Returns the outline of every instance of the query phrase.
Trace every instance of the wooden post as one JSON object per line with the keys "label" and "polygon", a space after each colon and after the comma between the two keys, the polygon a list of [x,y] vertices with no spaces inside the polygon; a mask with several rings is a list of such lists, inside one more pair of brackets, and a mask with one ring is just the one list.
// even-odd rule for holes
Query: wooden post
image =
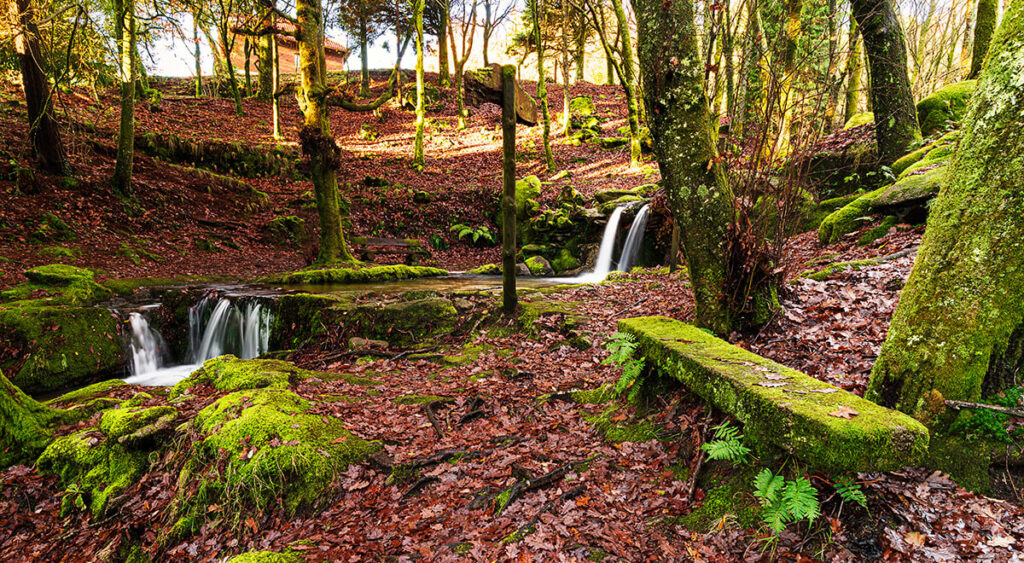
{"label": "wooden post", "polygon": [[503,186],[502,209],[503,223],[502,242],[503,308],[506,313],[514,312],[517,305],[516,282],[516,197],[515,193],[516,109],[515,105],[516,91],[515,79],[516,69],[511,65],[504,65],[501,70],[502,98],[503,167]]}

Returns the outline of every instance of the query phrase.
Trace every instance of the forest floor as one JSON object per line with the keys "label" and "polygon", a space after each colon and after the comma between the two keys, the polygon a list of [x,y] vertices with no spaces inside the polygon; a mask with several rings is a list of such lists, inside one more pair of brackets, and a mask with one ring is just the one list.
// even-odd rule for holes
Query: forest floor
{"label": "forest floor", "polygon": [[[739,525],[756,501],[746,487],[721,485],[745,474],[720,462],[705,464],[691,498],[689,486],[709,414],[701,402],[681,388],[669,389],[639,406],[574,403],[557,393],[615,382],[620,372],[601,363],[607,354],[600,346],[620,318],[657,314],[690,321],[694,302],[684,275],[650,269],[546,295],[524,291],[524,299],[561,303],[584,320],[578,330],[596,345],[584,351],[571,347],[557,327],[564,313],[540,316],[535,339],[480,331],[468,345],[481,352],[471,361],[454,365],[396,356],[365,362],[332,353],[348,344],[332,332],[293,358],[303,368],[373,377],[379,384],[364,386],[337,381],[302,382],[291,390],[315,402],[319,413],[341,417],[357,436],[382,441],[394,462],[421,460],[449,450],[460,456],[427,466],[414,482],[393,480],[372,465],[354,465],[340,477],[325,511],[288,517],[276,509],[257,514],[239,530],[209,527],[163,553],[167,559],[212,560],[249,549],[296,550],[315,561],[416,560],[716,561],[763,560],[1019,561],[1024,541],[1024,511],[1012,480],[1010,501],[985,498],[958,487],[945,476],[918,469],[856,476],[868,496],[868,510],[823,497],[823,519],[792,525],[776,539],[756,527]],[[24,267],[58,261],[31,237],[43,212],[54,212],[74,227],[77,240],[57,243],[76,252],[75,265],[101,269],[110,277],[205,275],[253,276],[306,266],[310,251],[267,243],[261,227],[275,216],[297,214],[316,224],[306,197],[310,184],[277,178],[246,180],[270,196],[270,205],[254,208],[181,170],[139,154],[136,169],[137,208],[124,207],[104,186],[114,164],[94,143],[112,145],[117,104],[111,91],[97,105],[81,94],[66,100],[66,120],[89,124],[68,134],[78,182],[71,187],[39,173],[35,193],[15,193],[13,182],[0,179],[1,287],[19,283]],[[488,205],[500,188],[498,119],[493,107],[475,113],[467,132],[455,132],[453,104],[447,103],[428,129],[426,169],[421,175],[408,168],[413,124],[409,112],[388,108],[382,118],[334,110],[332,124],[343,150],[343,191],[352,200],[352,232],[388,236],[446,236],[452,249],[434,253],[435,264],[454,270],[497,260],[497,250],[458,244],[446,227],[454,220],[490,223]],[[914,253],[814,281],[799,274],[833,263],[894,254],[918,246],[923,228],[898,226],[869,246],[857,247],[858,232],[822,248],[813,233],[798,234],[788,245],[784,312],[758,333],[730,335],[733,343],[862,395]],[[19,465],[0,474],[0,554],[6,560],[85,560],[132,534],[150,548],[175,475],[156,468],[131,487],[118,517],[94,521],[86,512],[60,518],[56,479]],[[234,117],[230,101],[167,97],[158,110],[139,109],[140,130],[270,145],[268,106],[247,99],[245,118]],[[572,172],[567,182],[586,194],[607,186],[631,187],[658,179],[655,165],[630,170],[627,153],[555,142],[557,167]],[[24,113],[9,87],[0,106],[0,146],[23,165]],[[571,464],[551,485],[523,493],[499,513],[475,500],[514,483],[521,474],[542,475]],[[577,84],[572,95],[588,93],[609,116],[607,131],[626,122],[619,88]],[[452,399],[437,407],[438,431],[423,406],[407,400],[429,395]],[[520,150],[535,153],[540,144],[539,128],[521,129]],[[294,144],[298,119],[293,102],[285,106],[286,137]],[[135,264],[121,250],[126,244],[155,254]],[[713,501],[734,507],[719,518],[700,517]],[[536,159],[526,159],[518,172],[546,177]],[[437,197],[428,207],[412,203],[412,193],[427,190]],[[393,192],[365,186],[366,176],[387,178]],[[358,136],[363,123],[373,123],[380,138],[366,142]],[[197,250],[196,238],[216,241],[216,253]],[[550,86],[552,113],[560,113],[561,91]],[[464,345],[453,337],[437,344],[449,354]],[[619,441],[608,428],[631,428],[634,433]],[[553,199],[563,184],[553,183],[543,197]],[[472,299],[477,309],[494,306],[483,297]],[[218,395],[209,389],[197,399],[209,403]],[[520,541],[503,541],[518,530],[526,533]],[[829,490],[825,477],[814,477],[816,485]],[[711,426],[724,417],[710,413]]]}

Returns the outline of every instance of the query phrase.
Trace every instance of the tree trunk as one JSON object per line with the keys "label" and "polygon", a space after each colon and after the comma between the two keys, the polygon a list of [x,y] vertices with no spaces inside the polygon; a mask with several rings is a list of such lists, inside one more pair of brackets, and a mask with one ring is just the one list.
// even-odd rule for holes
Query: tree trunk
{"label": "tree trunk", "polygon": [[251,62],[252,44],[247,36],[246,38],[245,36],[243,49],[244,55],[245,94],[245,98],[251,96],[253,91],[252,87],[251,70]]}
{"label": "tree trunk", "polygon": [[630,130],[630,144],[631,166],[638,166],[641,161],[641,149],[639,135],[639,111],[637,95],[637,82],[635,78],[633,49],[630,38],[628,20],[621,0],[611,0],[616,15],[619,35],[621,42],[621,78],[626,97],[628,122]]}
{"label": "tree trunk", "polygon": [[271,102],[275,91],[273,84],[273,48],[274,34],[267,34],[257,38],[258,91],[257,98],[262,101],[267,102]]}
{"label": "tree trunk", "polygon": [[534,22],[534,36],[536,44],[536,49],[538,73],[537,94],[541,107],[542,134],[544,158],[548,173],[556,171],[550,141],[550,116],[547,96],[546,81],[544,65],[544,50],[541,31],[540,19],[543,13],[543,6],[540,0],[530,0],[533,6]]}
{"label": "tree trunk", "polygon": [[486,67],[490,66],[489,57],[489,43],[492,32],[492,17],[491,0],[484,0],[483,4],[485,15],[483,30],[483,42],[482,46],[483,52],[483,66]]}
{"label": "tree trunk", "polygon": [[1024,71],[1024,1],[1013,0],[991,45],[992,54],[982,71],[964,123],[961,137],[950,163],[949,183],[944,186],[931,210],[925,235],[909,278],[903,290],[885,342],[873,370],[866,397],[878,403],[911,414],[927,424],[942,427],[952,416],[943,415],[943,399],[974,401],[1013,385],[1017,371],[1024,366],[1024,251],[1021,246],[1024,235],[1024,170],[1020,162],[1024,149],[1024,90],[1018,82]]}
{"label": "tree trunk", "polygon": [[438,34],[438,68],[439,76],[438,85],[446,87],[451,85],[447,37],[450,14],[450,9],[449,0],[433,0],[440,2],[440,20]]}
{"label": "tree trunk", "polygon": [[[276,34],[270,34],[270,46],[271,56],[270,60],[271,70],[272,109],[273,131],[273,138],[277,140],[283,139],[283,135],[281,130],[280,107],[280,71],[278,41]],[[276,28],[276,15],[272,20],[272,24]]]}
{"label": "tree trunk", "polygon": [[567,2],[563,0],[561,8],[562,29],[561,38],[563,89],[563,110],[561,136],[568,136],[570,127],[570,110],[569,105],[570,97],[569,92],[570,88],[569,77],[569,48],[568,37],[569,33],[568,20],[568,9]]}
{"label": "tree trunk", "polygon": [[120,92],[120,124],[115,166],[112,182],[115,192],[124,197],[130,197],[134,195],[131,184],[134,152],[135,63],[136,43],[136,32],[134,10],[134,0],[114,0],[115,22],[115,36],[118,47]]}
{"label": "tree trunk", "polygon": [[424,102],[424,44],[423,15],[425,0],[413,0],[416,56],[416,93],[415,128],[413,166],[419,170],[423,170],[425,163],[423,142],[424,142],[425,111]]}
{"label": "tree trunk", "polygon": [[576,40],[574,59],[575,69],[575,82],[582,82],[585,78],[585,53],[587,33],[586,17],[581,16],[582,21],[580,23],[581,28]]}
{"label": "tree trunk", "polygon": [[303,154],[308,158],[320,224],[320,245],[317,264],[330,264],[342,261],[354,261],[346,244],[342,227],[342,208],[336,175],[338,165],[339,151],[330,130],[329,107],[326,102],[326,59],[322,24],[323,18],[321,0],[298,0],[296,5],[297,19],[297,39],[300,61],[301,87],[297,94],[299,105],[304,117],[304,124],[300,137]]}
{"label": "tree trunk", "polygon": [[863,48],[856,21],[851,18],[849,29],[849,43],[851,47],[847,64],[847,75],[848,79],[845,97],[845,108],[844,123],[850,121],[858,112],[861,86],[861,78],[863,62]]}
{"label": "tree trunk", "polygon": [[978,0],[975,20],[971,67],[969,78],[977,78],[980,72],[997,24],[997,0]]}
{"label": "tree trunk", "polygon": [[37,164],[41,169],[63,176],[70,175],[71,171],[60,132],[59,126],[53,113],[51,93],[48,80],[42,67],[42,52],[39,45],[39,35],[32,6],[30,0],[12,0],[9,5],[14,12],[10,14],[12,22],[17,21],[21,24],[21,31],[14,39],[14,49],[20,65],[28,114],[29,130],[29,138]]}
{"label": "tree trunk", "polygon": [[703,89],[705,68],[698,47],[692,2],[664,2],[660,0],[634,0],[638,29],[640,64],[646,86],[644,98],[655,150],[672,213],[680,228],[682,247],[688,266],[696,304],[696,323],[718,334],[726,334],[731,326],[731,316],[727,306],[728,227],[732,219],[732,193],[718,157],[707,99]]}
{"label": "tree trunk", "polygon": [[193,36],[194,48],[195,70],[196,77],[195,84],[195,98],[203,97],[203,84],[201,58],[201,54],[199,38],[198,12],[193,12],[192,16],[193,22]]}
{"label": "tree trunk", "polygon": [[871,99],[875,118],[879,155],[882,162],[891,163],[906,153],[910,144],[920,139],[921,135],[907,69],[907,52],[903,30],[891,0],[851,0],[852,13],[860,29],[869,63],[871,84]]}
{"label": "tree trunk", "polygon": [[798,46],[802,31],[801,26],[802,0],[786,0],[787,16],[783,46],[782,61],[783,65],[779,99],[779,109],[782,117],[773,156],[777,158],[787,156],[791,151],[791,147],[793,123],[793,114],[795,110],[795,100],[794,89],[798,71],[796,58]]}
{"label": "tree trunk", "polygon": [[732,16],[729,4],[725,3],[723,7],[724,27],[722,33],[724,68],[725,72],[724,76],[726,105],[726,113],[730,118],[730,127],[731,125],[731,118],[734,114],[735,99],[734,82],[735,84],[734,57],[734,40],[732,24]]}
{"label": "tree trunk", "polygon": [[228,42],[228,31],[226,27],[228,24],[225,22],[220,30],[223,49],[223,59],[229,85],[235,104],[235,111],[237,116],[243,116],[243,110],[241,94],[232,60],[230,56],[231,48]]}
{"label": "tree trunk", "polygon": [[361,72],[361,78],[359,96],[365,98],[370,96],[369,79],[368,52],[368,32],[365,11],[360,18],[359,40],[360,48]]}

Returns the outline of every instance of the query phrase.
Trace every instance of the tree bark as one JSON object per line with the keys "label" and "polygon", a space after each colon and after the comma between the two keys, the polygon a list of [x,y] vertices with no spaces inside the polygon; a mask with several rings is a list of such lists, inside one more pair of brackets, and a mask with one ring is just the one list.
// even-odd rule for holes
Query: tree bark
{"label": "tree bark", "polygon": [[656,155],[672,213],[680,228],[682,248],[687,261],[696,305],[696,323],[718,334],[726,334],[731,326],[731,315],[727,305],[728,228],[732,220],[732,192],[727,182],[723,165],[718,157],[707,99],[703,87],[705,68],[698,47],[692,2],[664,2],[660,0],[636,0],[634,4],[638,25],[640,67],[646,87],[644,97]]}
{"label": "tree bark", "polygon": [[229,32],[227,28],[228,22],[226,21],[221,24],[220,34],[223,51],[223,59],[229,85],[235,104],[235,111],[237,116],[243,116],[243,110],[241,93],[232,60],[230,56],[231,48],[228,39]]}
{"label": "tree bark", "polygon": [[618,32],[621,42],[620,48],[621,56],[621,78],[626,95],[628,124],[630,129],[630,144],[631,166],[638,166],[641,161],[641,150],[639,134],[639,102],[637,94],[637,82],[634,69],[634,60],[632,43],[630,39],[628,20],[621,0],[611,0],[617,18]]}
{"label": "tree bark", "polygon": [[868,59],[871,81],[871,97],[875,120],[880,160],[885,163],[891,163],[906,153],[909,145],[921,138],[913,95],[907,69],[907,51],[903,29],[891,0],[851,0],[852,14],[860,29]]}
{"label": "tree bark", "polygon": [[415,128],[413,166],[422,171],[425,165],[424,150],[423,144],[424,140],[425,113],[424,100],[424,43],[423,16],[425,0],[413,0],[416,56],[416,93]]}
{"label": "tree bark", "polygon": [[544,13],[544,8],[540,0],[530,0],[533,8],[534,20],[534,36],[536,44],[537,65],[538,71],[537,96],[541,106],[541,116],[544,159],[548,173],[556,171],[550,141],[550,115],[547,94],[544,64],[544,48],[540,21]]}
{"label": "tree bark", "polygon": [[997,22],[997,0],[978,0],[975,22],[971,64],[971,69],[968,78],[977,78],[980,72],[989,48]]}
{"label": "tree bark", "polygon": [[569,63],[569,46],[568,37],[569,33],[568,18],[568,2],[562,0],[561,10],[562,28],[561,38],[563,89],[563,112],[560,136],[569,136],[570,116],[570,111],[569,104],[570,100]]}
{"label": "tree bark", "polygon": [[848,78],[845,99],[845,108],[844,123],[850,121],[858,112],[861,86],[861,77],[863,65],[863,47],[858,29],[855,20],[851,19],[849,29],[849,38],[850,50],[846,72]]}
{"label": "tree bark", "polygon": [[447,43],[447,35],[450,16],[450,0],[432,0],[439,3],[440,9],[440,19],[438,33],[438,60],[439,76],[438,85],[444,87],[451,86],[448,48]]}
{"label": "tree bark", "polygon": [[359,38],[361,67],[361,78],[359,96],[365,98],[370,96],[369,82],[368,45],[368,31],[365,10],[360,18]]}
{"label": "tree bark", "polygon": [[201,55],[199,37],[199,22],[198,24],[199,14],[197,11],[193,11],[192,14],[195,69],[196,78],[195,81],[195,98],[203,97],[203,84],[201,60]]}
{"label": "tree bark", "polygon": [[266,102],[271,102],[275,91],[273,84],[273,49],[274,33],[269,33],[256,38],[257,50],[257,54],[258,88],[257,99]]}
{"label": "tree bark", "polygon": [[134,9],[134,0],[114,0],[115,24],[115,36],[118,47],[120,92],[120,119],[118,143],[115,166],[112,182],[115,192],[124,197],[134,196],[131,184],[134,152],[135,65],[136,41],[136,33]]}
{"label": "tree bark", "polygon": [[244,58],[245,93],[245,97],[251,96],[253,91],[252,87],[251,68],[251,56],[253,48],[251,42],[248,37],[245,37],[243,46]]}
{"label": "tree bark", "polygon": [[[270,58],[272,101],[273,137],[276,141],[284,138],[281,130],[280,107],[280,69],[278,43],[277,34],[270,34]],[[272,24],[276,28],[276,15],[272,17]]]}
{"label": "tree bark", "polygon": [[510,315],[515,311],[517,304],[516,279],[516,211],[515,196],[516,169],[515,160],[516,142],[515,138],[517,117],[516,106],[516,68],[511,65],[501,66],[502,101],[503,164],[502,233],[503,310]]}
{"label": "tree bark", "polygon": [[30,0],[11,0],[9,5],[13,12],[9,15],[12,22],[20,22],[21,28],[14,39],[14,50],[18,58],[28,113],[29,131],[29,138],[36,161],[39,168],[55,174],[65,176],[70,175],[71,171],[57,121],[53,113],[52,99],[48,79],[41,65],[42,53],[39,43],[39,34],[35,20],[35,14]]}
{"label": "tree bark", "polygon": [[353,261],[353,257],[346,244],[342,227],[342,203],[338,189],[336,173],[338,165],[339,151],[331,132],[328,106],[326,102],[326,58],[324,44],[323,17],[321,0],[298,0],[296,4],[297,18],[297,38],[300,60],[301,87],[297,93],[299,106],[304,116],[304,124],[300,138],[303,153],[309,161],[320,225],[320,245],[317,264],[328,264],[344,261]]}
{"label": "tree bark", "polygon": [[1013,385],[1014,376],[1024,364],[1024,252],[1020,243],[1024,238],[1024,172],[1020,157],[1024,152],[1024,91],[1018,80],[1024,73],[1024,2],[1013,0],[991,46],[991,53],[969,106],[961,136],[951,160],[950,182],[944,186],[931,210],[925,235],[872,375],[866,397],[878,403],[911,414],[927,424],[940,427],[952,417],[943,413],[944,400],[975,401]]}

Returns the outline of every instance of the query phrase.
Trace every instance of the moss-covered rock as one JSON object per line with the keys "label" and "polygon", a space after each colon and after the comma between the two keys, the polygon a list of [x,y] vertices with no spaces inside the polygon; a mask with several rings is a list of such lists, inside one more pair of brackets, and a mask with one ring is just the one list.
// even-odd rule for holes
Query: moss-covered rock
{"label": "moss-covered rock", "polygon": [[12,383],[0,371],[0,470],[16,463],[32,463],[51,440],[53,426],[65,422],[69,422],[70,418],[66,412],[43,405],[28,396]]}
{"label": "moss-covered rock", "polygon": [[557,256],[551,260],[551,266],[554,271],[559,274],[567,271],[574,270],[580,267],[580,262],[567,248],[563,248],[558,251]]}
{"label": "moss-covered rock", "polygon": [[48,304],[80,304],[108,298],[112,291],[94,282],[94,271],[63,264],[50,264],[32,268],[23,272],[29,281],[9,290],[3,291],[0,295],[5,301],[23,300],[29,298],[38,292],[48,295]]}
{"label": "moss-covered rock", "polygon": [[922,134],[927,137],[947,127],[950,122],[959,123],[967,111],[968,104],[977,84],[973,79],[946,86],[920,101],[917,105],[917,114]]}
{"label": "moss-covered rock", "polygon": [[455,329],[458,319],[458,312],[450,300],[443,298],[428,298],[384,304],[368,304],[355,306],[347,316],[347,323],[361,336],[386,340],[393,345],[402,346],[409,345],[439,335],[449,333]]}
{"label": "moss-covered rock", "polygon": [[828,215],[821,223],[818,229],[818,239],[821,244],[830,244],[838,241],[840,237],[857,229],[858,225],[870,212],[874,200],[885,188],[878,189],[861,195],[843,207]]}
{"label": "moss-covered rock", "polygon": [[541,276],[554,274],[551,264],[546,259],[541,256],[534,256],[527,258],[524,262],[533,276]]}
{"label": "moss-covered rock", "polygon": [[36,228],[30,235],[33,240],[38,242],[67,241],[75,240],[76,236],[72,228],[66,222],[56,215],[48,211],[42,215]]}
{"label": "moss-covered rock", "polygon": [[306,226],[306,222],[303,218],[292,215],[287,216],[276,217],[266,224],[264,231],[270,240],[278,244],[287,245],[301,245],[307,240],[308,236]]}
{"label": "moss-covered rock", "polygon": [[38,393],[79,385],[104,376],[109,377],[119,373],[125,361],[118,335],[118,319],[106,309],[95,307],[47,306],[34,301],[0,305],[0,330],[9,346],[8,351],[0,357],[0,368],[11,375],[11,381],[27,392]]}
{"label": "moss-covered rock", "polygon": [[315,373],[297,367],[289,362],[278,360],[241,360],[232,355],[225,355],[205,361],[202,367],[185,379],[179,382],[172,388],[169,397],[174,399],[182,395],[189,389],[203,382],[218,390],[227,391],[267,388],[283,389],[296,382],[315,376]]}
{"label": "moss-covered rock", "polygon": [[937,195],[942,187],[948,180],[948,167],[944,164],[917,174],[904,176],[893,184],[879,190],[870,203],[870,208],[875,211],[884,209],[924,203]]}
{"label": "moss-covered rock", "polygon": [[639,350],[649,363],[662,374],[677,379],[706,401],[735,416],[744,424],[744,436],[761,452],[770,455],[780,450],[794,456],[810,467],[826,471],[839,472],[897,469],[920,460],[927,450],[929,433],[922,424],[907,415],[881,407],[847,392],[725,342],[693,326],[665,317],[645,317],[620,320],[619,330],[633,334],[639,342]]}
{"label": "moss-covered rock", "polygon": [[500,275],[502,272],[502,268],[500,264],[490,263],[492,264],[485,264],[469,270],[465,273],[476,275]]}
{"label": "moss-covered rock", "polygon": [[853,115],[844,125],[843,128],[845,130],[874,122],[874,114],[871,112],[864,112]]}
{"label": "moss-covered rock", "polygon": [[[252,510],[261,511],[278,505],[291,515],[302,506],[320,507],[329,502],[331,482],[352,463],[357,463],[381,449],[379,442],[369,442],[352,435],[339,419],[310,413],[310,403],[287,389],[264,388],[231,393],[217,400],[198,413],[190,425],[201,437],[195,448],[194,455],[181,474],[174,509],[177,516],[171,535],[185,534],[196,530],[206,519],[223,517],[237,527]],[[213,463],[219,460],[227,461],[223,468]]]}
{"label": "moss-covered rock", "polygon": [[578,118],[589,117],[595,115],[596,111],[596,106],[591,97],[587,96],[579,96],[571,99],[569,103],[571,117]]}
{"label": "moss-covered rock", "polygon": [[516,207],[517,220],[521,221],[527,219],[536,209],[535,201],[541,196],[542,184],[536,175],[531,175],[516,181],[515,191]]}
{"label": "moss-covered rock", "polygon": [[255,551],[241,554],[226,560],[226,563],[300,563],[305,560],[299,553],[293,552],[286,552],[280,553],[268,551]]}
{"label": "moss-covered rock", "polygon": [[400,265],[382,266],[301,270],[294,272],[262,279],[263,282],[272,283],[304,285],[321,284],[340,284],[373,283],[429,277],[445,276],[449,273],[445,270],[431,267]]}
{"label": "moss-covered rock", "polygon": [[150,435],[147,429],[154,429],[175,419],[178,414],[177,410],[170,406],[156,406],[148,408],[139,408],[127,404],[123,407],[104,411],[100,419],[99,428],[108,439],[123,443],[127,442],[131,439],[143,439]]}

